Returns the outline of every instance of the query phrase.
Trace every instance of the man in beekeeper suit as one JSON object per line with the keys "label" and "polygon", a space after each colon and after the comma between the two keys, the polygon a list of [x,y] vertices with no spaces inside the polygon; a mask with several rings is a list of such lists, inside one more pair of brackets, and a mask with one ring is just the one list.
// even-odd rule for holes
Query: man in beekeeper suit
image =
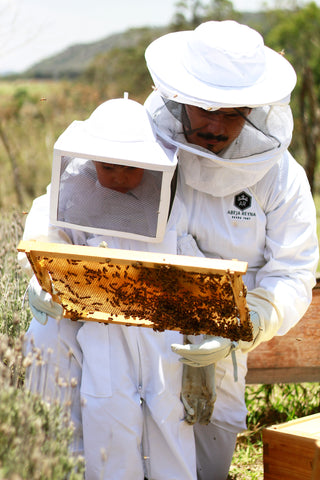
{"label": "man in beekeeper suit", "polygon": [[[196,240],[201,251],[208,257],[248,261],[248,271],[244,279],[248,290],[247,299],[253,325],[253,342],[235,345],[227,339],[212,337],[189,338],[189,345],[171,345],[191,373],[215,363],[217,399],[209,425],[196,423],[194,427],[196,442],[198,480],[226,480],[235,445],[237,433],[245,429],[246,409],[244,397],[247,352],[276,335],[283,335],[301,319],[310,304],[318,259],[315,208],[304,169],[295,161],[287,150],[291,140],[293,124],[289,101],[297,79],[293,68],[284,57],[265,46],[260,34],[248,27],[232,21],[208,21],[194,30],[167,34],[151,43],[146,51],[146,61],[156,89],[146,101],[146,107],[151,115],[159,137],[178,147],[178,190],[187,209],[189,221],[189,232]],[[182,393],[192,393],[192,377],[190,384],[184,385]],[[237,367],[237,380],[234,373],[235,358]]]}

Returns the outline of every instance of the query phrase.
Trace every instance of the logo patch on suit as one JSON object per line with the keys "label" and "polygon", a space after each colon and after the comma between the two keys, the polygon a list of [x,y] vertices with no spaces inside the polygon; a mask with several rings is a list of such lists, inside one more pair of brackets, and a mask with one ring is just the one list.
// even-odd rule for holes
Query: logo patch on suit
{"label": "logo patch on suit", "polygon": [[248,194],[246,192],[242,191],[234,197],[234,206],[238,208],[239,210],[243,211],[251,207],[252,201],[252,197]]}

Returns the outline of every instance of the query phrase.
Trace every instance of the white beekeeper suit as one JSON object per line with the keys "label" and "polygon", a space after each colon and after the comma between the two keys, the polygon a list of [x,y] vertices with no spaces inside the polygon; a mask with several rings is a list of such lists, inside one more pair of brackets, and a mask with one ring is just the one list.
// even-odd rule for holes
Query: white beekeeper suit
{"label": "white beekeeper suit", "polygon": [[[204,23],[193,31],[173,33],[155,40],[146,50],[147,65],[156,87],[145,103],[151,115],[160,138],[178,147],[179,171],[177,189],[182,198],[188,213],[188,231],[196,240],[201,251],[208,257],[248,261],[248,271],[244,279],[248,291],[247,300],[250,310],[257,312],[258,323],[254,342],[236,350],[238,381],[234,380],[232,357],[228,355],[216,363],[216,380],[217,398],[209,426],[195,425],[198,477],[202,480],[225,480],[231,459],[237,432],[245,429],[246,409],[244,397],[247,351],[276,335],[284,335],[305,313],[311,301],[318,258],[315,209],[308,182],[304,170],[292,157],[287,149],[290,143],[293,125],[289,102],[290,94],[295,84],[295,74],[289,63],[281,56],[264,46],[260,35],[247,27],[230,21]],[[251,111],[239,136],[225,151],[215,154],[186,140],[182,116],[184,105],[191,105],[212,111],[224,108],[251,107]],[[202,365],[210,363],[210,342],[213,338],[206,338],[200,349],[172,347],[187,362],[200,361],[209,349],[208,361],[204,360]],[[194,338],[193,343],[199,343],[202,339]]]}
{"label": "white beekeeper suit", "polygon": [[[184,421],[184,410],[180,398],[182,365],[170,347],[172,343],[183,343],[183,336],[175,331],[156,332],[151,329],[102,324],[93,322],[73,322],[67,319],[57,321],[46,314],[43,326],[33,318],[27,334],[37,347],[42,348],[49,365],[29,373],[30,387],[41,391],[45,382],[44,397],[54,398],[57,389],[54,379],[56,375],[55,367],[59,367],[59,375],[62,379],[75,378],[80,382],[81,402],[79,392],[75,388],[71,411],[77,434],[73,448],[81,452],[82,446],[81,428],[83,428],[83,446],[86,463],[86,479],[91,480],[98,479],[121,480],[150,478],[160,480],[177,479],[196,480],[196,464],[193,428]],[[48,194],[35,200],[27,219],[24,239],[38,238],[44,240],[98,246],[105,241],[109,247],[177,254],[196,254],[197,248],[192,238],[186,234],[186,220],[184,209],[177,195],[174,200],[165,234],[162,243],[150,243],[133,239],[98,235],[78,229],[59,229],[51,225],[48,218],[49,198]],[[80,177],[70,175],[68,202],[72,200],[72,190],[79,193]],[[95,203],[95,198],[90,187],[90,200]],[[81,224],[81,210],[79,207],[77,221]],[[83,189],[83,205],[88,201]],[[130,122],[139,121],[138,117],[127,122],[130,128]],[[123,117],[121,127],[125,139]],[[128,144],[128,158],[130,158],[130,144]],[[68,189],[68,181],[62,187]],[[77,196],[77,202],[81,202],[81,196]],[[83,185],[88,185],[88,176]],[[88,210],[83,210],[84,218]],[[28,348],[33,348],[30,342]]]}

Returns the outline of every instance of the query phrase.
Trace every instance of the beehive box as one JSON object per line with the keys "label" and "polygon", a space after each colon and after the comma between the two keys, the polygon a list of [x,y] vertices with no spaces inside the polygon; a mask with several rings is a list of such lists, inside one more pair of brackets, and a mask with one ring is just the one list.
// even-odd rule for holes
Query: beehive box
{"label": "beehive box", "polygon": [[252,337],[252,326],[246,301],[246,290],[241,277],[246,272],[247,262],[202,258],[94,247],[47,243],[32,241],[27,242],[21,241],[18,246],[18,250],[26,254],[42,288],[53,295],[54,300],[62,304],[65,317],[75,320],[96,321],[137,326],[151,327],[158,331],[167,329],[177,330],[187,335],[204,333],[223,336],[235,341],[241,339],[250,341]]}
{"label": "beehive box", "polygon": [[264,480],[314,480],[313,473],[316,467],[314,464],[316,453],[316,444],[320,439],[320,413],[302,418],[278,425],[272,426],[263,430],[263,450]]}

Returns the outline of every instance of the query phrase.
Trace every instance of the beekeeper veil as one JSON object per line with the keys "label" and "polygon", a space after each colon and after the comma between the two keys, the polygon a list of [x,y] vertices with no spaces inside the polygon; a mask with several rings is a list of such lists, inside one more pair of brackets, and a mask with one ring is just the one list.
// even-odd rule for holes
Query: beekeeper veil
{"label": "beekeeper veil", "polygon": [[[282,151],[287,148],[291,141],[293,126],[291,110],[289,106],[290,96],[296,82],[296,74],[290,63],[280,54],[265,46],[262,36],[255,30],[231,20],[205,22],[194,30],[167,34],[152,42],[148,47],[145,54],[147,65],[155,86],[155,91],[146,102],[146,107],[151,115],[158,134],[163,138],[185,150],[209,159],[216,168],[226,168],[239,179],[243,175],[244,183],[240,186],[245,188],[245,178],[253,184],[265,174],[272,158],[276,161]],[[241,116],[244,106],[250,113],[244,117],[244,126],[235,140],[223,150],[215,154],[204,148],[188,142],[185,137],[190,131],[190,124],[185,105],[191,105],[211,112],[213,116],[221,109],[232,109]],[[220,194],[227,194],[226,189]]]}
{"label": "beekeeper veil", "polygon": [[52,173],[50,219],[52,224],[68,229],[76,229],[94,234],[157,242],[162,241],[166,227],[170,203],[170,188],[177,161],[174,148],[166,149],[157,143],[148,114],[143,106],[125,96],[121,99],[115,99],[105,102],[96,109],[86,121],[75,121],[64,131],[55,144]]}

